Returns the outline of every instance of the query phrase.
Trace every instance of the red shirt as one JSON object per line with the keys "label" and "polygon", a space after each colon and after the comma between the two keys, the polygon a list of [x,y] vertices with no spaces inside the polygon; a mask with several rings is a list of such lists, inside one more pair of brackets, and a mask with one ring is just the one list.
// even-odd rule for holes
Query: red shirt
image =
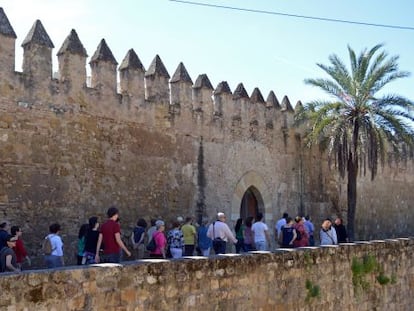
{"label": "red shirt", "polygon": [[303,224],[301,223],[297,223],[293,225],[295,226],[293,227],[297,230],[295,231],[299,231],[301,235],[301,240],[295,240],[293,243],[294,247],[302,247],[309,246],[309,237],[305,228]]}
{"label": "red shirt", "polygon": [[120,227],[119,223],[116,222],[110,219],[109,219],[102,225],[100,229],[100,233],[103,235],[103,240],[102,240],[104,252],[103,250],[104,255],[105,254],[116,254],[120,253],[120,247],[116,241],[115,236],[116,233],[120,233]]}
{"label": "red shirt", "polygon": [[16,240],[16,244],[14,248],[14,249],[16,256],[16,262],[18,263],[22,263],[24,259],[27,255],[27,253],[23,244],[22,240],[19,237],[17,241]]}

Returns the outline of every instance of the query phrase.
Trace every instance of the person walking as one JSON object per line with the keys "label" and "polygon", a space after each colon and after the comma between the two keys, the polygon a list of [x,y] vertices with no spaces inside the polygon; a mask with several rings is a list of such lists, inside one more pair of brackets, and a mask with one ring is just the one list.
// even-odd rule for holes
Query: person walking
{"label": "person walking", "polygon": [[236,223],[235,227],[234,228],[236,235],[236,239],[238,240],[236,244],[236,253],[245,252],[244,241],[244,234],[245,226],[243,223],[243,219],[241,218],[239,218]]}
{"label": "person walking", "polygon": [[99,237],[99,226],[98,217],[94,216],[93,216],[89,218],[88,223],[89,226],[88,229],[85,239],[84,256],[83,254],[82,264],[93,264],[97,262],[95,262],[96,250]]}
{"label": "person walking", "polygon": [[0,250],[0,272],[20,272],[20,270],[18,266],[17,267],[16,255],[13,249],[15,247],[18,237],[13,235],[9,234],[5,237],[6,242],[6,246],[3,246]]}
{"label": "person walking", "polygon": [[338,243],[347,243],[348,241],[348,237],[346,228],[343,224],[343,222],[342,218],[339,218],[339,217],[335,219],[335,222],[333,226],[336,232],[337,236]]}
{"label": "person walking", "polygon": [[254,243],[256,250],[261,251],[267,251],[268,249],[268,243],[270,242],[270,238],[268,230],[268,226],[263,222],[263,215],[260,211],[256,216],[256,221],[252,226],[253,237]]}
{"label": "person walking", "polygon": [[173,221],[173,228],[168,232],[167,237],[167,241],[168,245],[172,258],[181,258],[183,255],[183,249],[185,245],[184,242],[184,236],[182,231],[180,228],[181,224],[177,221]]}
{"label": "person walking", "polygon": [[208,257],[210,254],[210,250],[212,246],[212,239],[207,236],[208,228],[207,223],[208,225],[208,219],[204,218],[202,221],[201,225],[198,227],[197,231],[197,235],[198,241],[197,239],[197,244],[201,251],[202,256]]}
{"label": "person walking", "polygon": [[166,257],[166,252],[167,240],[165,236],[165,225],[164,221],[160,220],[155,221],[156,230],[153,234],[152,239],[154,240],[155,244],[155,249],[151,251],[150,252],[150,258],[158,258],[165,259]]}
{"label": "person walking", "polygon": [[289,216],[287,212],[283,213],[282,218],[281,218],[276,222],[275,227],[275,237],[276,241],[279,241],[279,237],[281,236],[281,233],[283,226],[287,224],[287,219]]}
{"label": "person walking", "polygon": [[293,225],[293,220],[292,218],[288,216],[286,220],[286,224],[282,227],[281,232],[279,238],[279,244],[284,248],[293,248],[293,244],[296,239],[297,235],[296,231]]}
{"label": "person walking", "polygon": [[47,268],[53,268],[60,267],[64,266],[63,247],[63,243],[61,238],[59,234],[61,230],[60,224],[56,223],[49,226],[49,234],[45,238],[45,242],[50,243],[50,253],[45,253],[44,257]]}
{"label": "person walking", "polygon": [[145,250],[145,242],[144,244],[145,236],[145,231],[147,226],[147,222],[142,218],[140,218],[137,222],[136,226],[133,231],[131,236],[131,240],[132,244],[135,254],[135,258],[138,259],[142,259],[144,258]]}
{"label": "person walking", "polygon": [[220,212],[217,215],[217,221],[213,222],[209,227],[207,234],[208,237],[213,240],[213,247],[216,254],[223,254],[226,252],[227,242],[230,240],[233,244],[237,243],[237,240],[226,223],[226,217],[224,213]]}
{"label": "person walking", "polygon": [[321,226],[320,235],[320,245],[334,245],[338,244],[337,235],[335,230],[332,226],[332,221],[328,218],[323,221],[323,222]]}
{"label": "person walking", "polygon": [[95,262],[99,263],[101,260],[99,252],[102,245],[103,245],[103,251],[102,262],[111,263],[119,263],[121,259],[121,248],[129,258],[131,256],[131,252],[127,248],[123,242],[121,238],[120,224],[118,223],[119,217],[119,210],[115,207],[110,207],[107,211],[108,220],[101,226],[97,244],[96,249]]}
{"label": "person walking", "polygon": [[27,253],[26,248],[25,250],[24,244],[22,240],[22,233],[23,233],[19,226],[12,226],[11,229],[11,235],[16,236],[17,238],[16,244],[14,248],[14,249],[16,256],[16,262],[19,269],[22,270],[22,266],[25,259],[30,267],[31,265],[31,260]]}
{"label": "person walking", "polygon": [[314,236],[314,225],[311,220],[309,215],[305,216],[305,222],[304,224],[309,236],[309,246],[313,246],[315,245]]}
{"label": "person walking", "polygon": [[78,235],[77,254],[77,265],[82,265],[82,263],[84,255],[85,243],[86,235],[88,231],[89,227],[89,224],[82,224],[79,230]]}
{"label": "person walking", "polygon": [[244,248],[246,252],[253,251],[255,251],[256,250],[254,246],[254,238],[252,230],[253,221],[254,217],[250,216],[246,218],[245,223],[245,228],[243,232],[244,244]]}
{"label": "person walking", "polygon": [[9,225],[8,221],[4,221],[0,223],[0,249],[1,249],[6,246],[7,246],[7,238],[9,234],[8,229],[9,231]]}
{"label": "person walking", "polygon": [[191,217],[186,217],[185,224],[181,226],[181,230],[184,236],[184,241],[185,245],[184,250],[184,256],[193,256],[195,247],[196,237],[196,230],[192,223],[193,218]]}
{"label": "person walking", "polygon": [[304,218],[301,216],[296,216],[295,219],[294,229],[295,228],[297,235],[297,236],[293,244],[295,248],[309,246],[309,236],[304,224]]}

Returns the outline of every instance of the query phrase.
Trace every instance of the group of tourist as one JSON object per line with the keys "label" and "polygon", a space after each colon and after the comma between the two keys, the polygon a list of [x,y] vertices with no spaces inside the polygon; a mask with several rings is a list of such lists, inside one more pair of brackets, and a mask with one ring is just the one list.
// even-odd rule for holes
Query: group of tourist
{"label": "group of tourist", "polygon": [[[278,220],[275,227],[276,236],[278,240],[279,245],[284,248],[293,248],[298,247],[313,246],[315,245],[314,234],[314,226],[309,217],[296,216],[294,220],[286,213],[284,213],[281,219]],[[326,218],[323,222],[319,233],[320,245],[335,245],[339,243],[344,243],[348,242],[348,238],[346,229],[341,218],[336,218],[336,219],[333,225],[330,218]]]}
{"label": "group of tourist", "polygon": [[[130,258],[133,254],[134,259],[153,258],[179,258],[185,256],[209,256],[213,248],[215,254],[221,254],[226,252],[229,243],[235,244],[236,253],[252,251],[266,251],[270,249],[271,244],[269,228],[263,220],[263,214],[259,212],[256,217],[238,218],[234,228],[235,235],[226,222],[226,215],[219,211],[216,220],[209,224],[208,219],[203,219],[200,224],[194,223],[193,217],[184,218],[179,216],[171,223],[167,231],[165,222],[160,219],[152,219],[149,228],[146,219],[139,218],[130,238],[131,252],[121,238],[121,230],[119,222],[119,210],[115,207],[110,207],[107,211],[107,219],[101,226],[97,216],[90,217],[88,223],[81,225],[78,236],[77,255],[77,265],[100,263],[120,263],[123,254]],[[309,217],[297,216],[293,219],[285,212],[275,225],[275,238],[280,247],[287,248],[310,246],[315,245],[314,236],[314,226]],[[25,259],[30,266],[31,261],[25,249],[21,238],[22,232],[18,226],[12,226],[9,233],[9,222],[2,222],[0,226],[0,271],[18,272],[20,270]],[[42,246],[45,264],[49,268],[60,267],[64,265],[63,254],[63,243],[59,234],[61,227],[57,222],[49,226],[49,233],[44,239]],[[337,218],[333,225],[330,219],[325,219],[322,223],[319,236],[321,245],[334,245],[340,243],[347,242],[347,233],[341,219]]]}
{"label": "group of tourist", "polygon": [[22,234],[22,230],[17,226],[10,226],[10,222],[4,221],[0,225],[0,272],[17,272],[21,271],[21,267],[24,261],[27,261],[27,265],[31,265],[31,260],[27,253],[21,238]]}

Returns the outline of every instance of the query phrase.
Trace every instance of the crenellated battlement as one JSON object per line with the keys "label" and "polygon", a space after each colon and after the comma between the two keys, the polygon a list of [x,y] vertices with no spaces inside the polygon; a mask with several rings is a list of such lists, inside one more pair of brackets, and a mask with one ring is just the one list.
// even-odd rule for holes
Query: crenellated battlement
{"label": "crenellated battlement", "polygon": [[[253,127],[255,131],[281,128],[275,124],[282,117],[281,127],[292,127],[294,109],[285,95],[280,105],[273,91],[269,93],[266,100],[259,89],[255,88],[250,97],[241,82],[232,93],[226,81],[220,82],[214,90],[207,74],[200,74],[194,83],[183,63],[180,63],[171,77],[160,56],[156,55],[146,70],[135,51],[131,48],[119,65],[105,39],[101,40],[89,61],[91,76],[87,77],[87,52],[74,28],[64,40],[57,53],[58,71],[55,80],[52,75],[52,52],[55,47],[40,20],[36,20],[21,44],[24,51],[22,72],[15,72],[15,45],[17,37],[3,9],[0,7],[0,74],[3,86],[15,92],[9,94],[9,102],[25,102],[33,109],[48,106],[40,103],[56,106],[72,106],[70,111],[80,111],[122,119],[155,122],[150,116],[160,115],[154,111],[164,111],[166,118],[176,124],[193,122],[209,126],[217,125],[228,127]],[[16,98],[12,98],[14,94],[19,94]]]}

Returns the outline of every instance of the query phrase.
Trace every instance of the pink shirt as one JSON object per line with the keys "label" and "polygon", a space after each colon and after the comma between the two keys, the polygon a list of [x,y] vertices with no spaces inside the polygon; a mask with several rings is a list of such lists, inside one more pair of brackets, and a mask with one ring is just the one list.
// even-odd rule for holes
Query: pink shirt
{"label": "pink shirt", "polygon": [[167,241],[164,233],[157,230],[157,231],[154,232],[153,237],[154,240],[156,245],[156,249],[153,251],[149,253],[157,255],[162,255],[161,249],[166,247]]}

